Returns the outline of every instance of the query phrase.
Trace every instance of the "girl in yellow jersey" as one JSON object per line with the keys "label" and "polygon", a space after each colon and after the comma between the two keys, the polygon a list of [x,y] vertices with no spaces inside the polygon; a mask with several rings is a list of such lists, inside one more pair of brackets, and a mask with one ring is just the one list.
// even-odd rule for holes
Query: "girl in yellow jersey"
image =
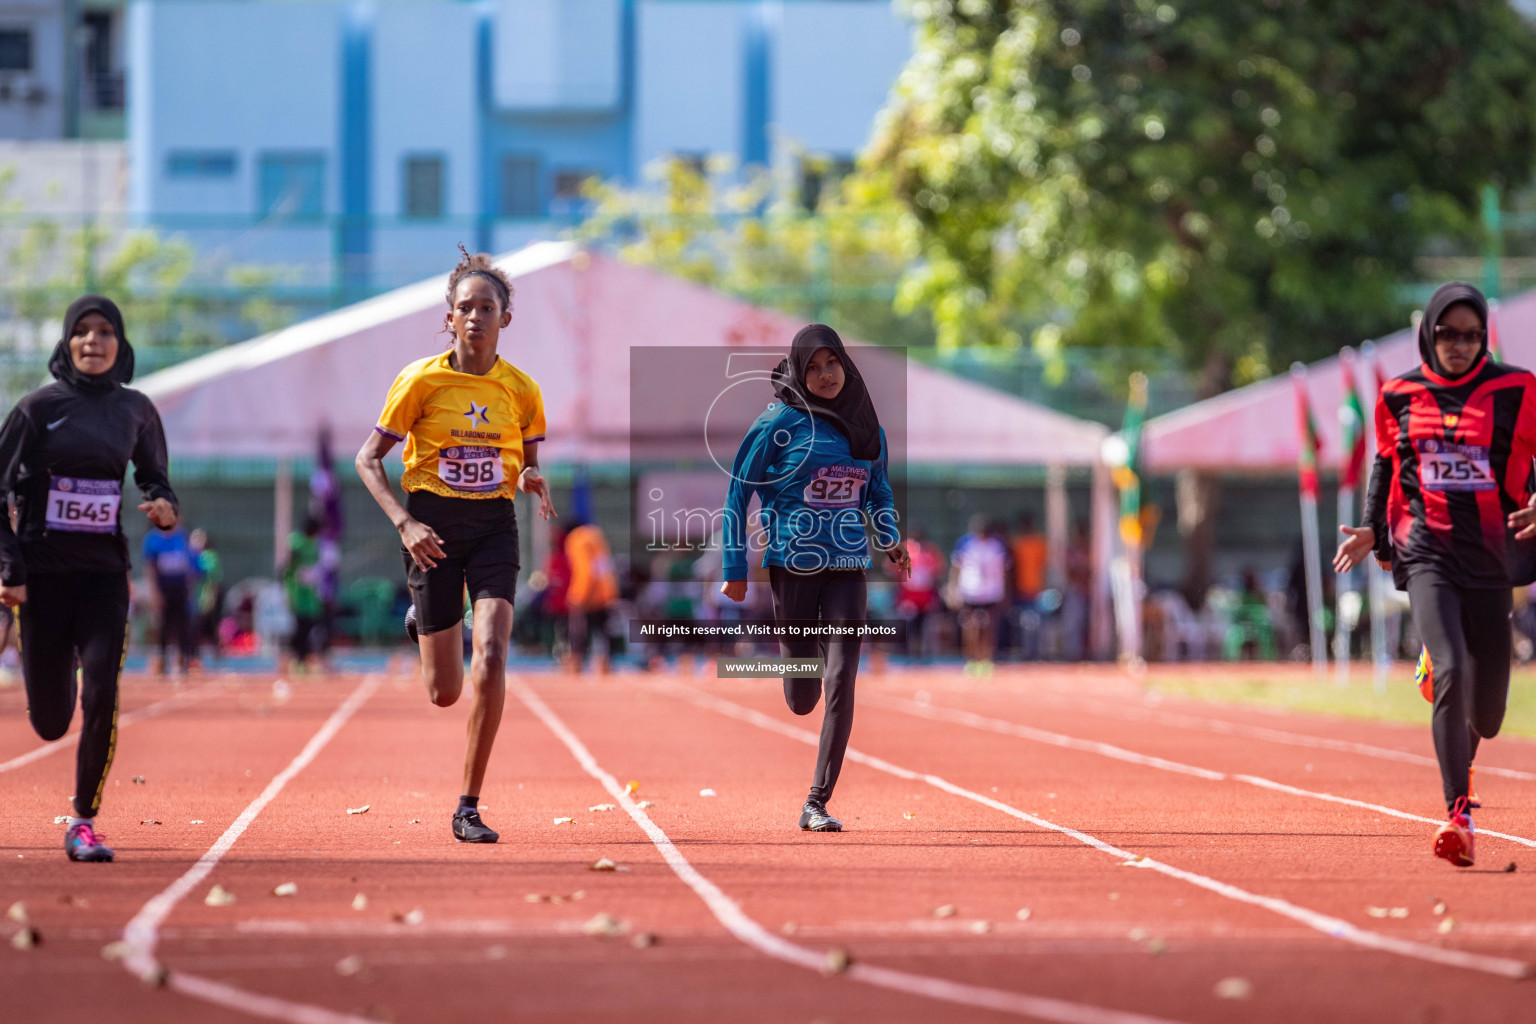
{"label": "girl in yellow jersey", "polygon": [[[465,255],[450,275],[445,323],[455,339],[448,351],[411,363],[396,377],[375,430],[355,459],[363,483],[399,531],[413,604],[406,628],[420,644],[423,676],[433,703],[444,708],[457,702],[463,687],[462,610],[466,586],[473,604],[474,646],[470,669],[475,699],[469,723],[462,795],[451,824],[458,841],[494,843],[500,837],[480,820],[477,804],[504,704],[506,660],[512,626],[515,585],[520,562],[513,498],[518,488],[537,497],[545,520],[555,514],[547,484],[538,471],[537,452],[545,430],[544,408],[538,383],[497,355],[498,334],[511,322],[511,281],[483,254]],[[404,440],[404,505],[396,498],[384,470],[383,456]]]}

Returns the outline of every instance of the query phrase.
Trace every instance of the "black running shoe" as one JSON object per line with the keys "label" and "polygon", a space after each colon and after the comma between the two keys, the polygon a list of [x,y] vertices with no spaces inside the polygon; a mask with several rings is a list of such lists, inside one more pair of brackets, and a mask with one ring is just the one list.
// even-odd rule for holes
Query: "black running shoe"
{"label": "black running shoe", "polygon": [[474,843],[497,843],[500,835],[485,825],[476,810],[465,810],[456,813],[452,820],[452,831],[456,841]]}
{"label": "black running shoe", "polygon": [[101,843],[90,825],[78,824],[67,829],[64,846],[69,860],[77,862],[111,862],[114,858],[114,852],[108,847]]}
{"label": "black running shoe", "polygon": [[417,622],[416,609],[414,604],[409,607],[404,619],[404,625],[406,633],[412,642],[419,645],[419,638],[417,628]]}
{"label": "black running shoe", "polygon": [[843,823],[830,815],[822,803],[809,799],[804,806],[799,821],[799,826],[802,830],[822,832],[841,832]]}

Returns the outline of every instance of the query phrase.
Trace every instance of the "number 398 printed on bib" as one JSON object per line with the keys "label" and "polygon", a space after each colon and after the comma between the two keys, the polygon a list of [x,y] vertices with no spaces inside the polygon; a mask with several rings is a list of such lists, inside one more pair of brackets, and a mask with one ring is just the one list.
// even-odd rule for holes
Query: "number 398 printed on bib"
{"label": "number 398 printed on bib", "polygon": [[502,485],[505,475],[501,450],[491,446],[456,446],[439,449],[438,476],[447,485],[457,491],[472,492],[494,491]]}

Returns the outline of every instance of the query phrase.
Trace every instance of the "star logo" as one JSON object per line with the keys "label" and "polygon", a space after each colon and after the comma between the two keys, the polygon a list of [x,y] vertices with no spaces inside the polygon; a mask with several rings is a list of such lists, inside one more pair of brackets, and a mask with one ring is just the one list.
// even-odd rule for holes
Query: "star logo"
{"label": "star logo", "polygon": [[481,406],[471,401],[471,406],[470,410],[463,414],[470,422],[470,428],[473,430],[477,423],[488,425],[488,405]]}

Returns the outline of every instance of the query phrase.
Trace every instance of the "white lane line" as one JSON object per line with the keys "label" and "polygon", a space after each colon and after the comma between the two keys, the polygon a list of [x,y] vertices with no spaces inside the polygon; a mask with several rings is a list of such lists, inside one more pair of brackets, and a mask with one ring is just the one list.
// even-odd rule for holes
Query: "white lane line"
{"label": "white lane line", "polygon": [[365,1024],[366,1019],[317,1007],[253,993],[228,984],[179,972],[167,972],[155,956],[160,927],[178,903],[211,872],[258,815],[319,753],[378,688],[382,679],[371,674],[342,702],[296,756],[242,812],[206,853],[170,886],[146,903],[126,926],[123,937],[130,947],[122,962],[127,969],[145,981],[159,981],[185,995],[248,1014],[296,1024]]}
{"label": "white lane line", "polygon": [[[705,904],[718,921],[741,942],[767,956],[813,971],[820,971],[826,962],[826,954],[788,941],[768,931],[690,863],[666,835],[630,797],[616,779],[598,764],[584,744],[523,681],[509,676],[510,690],[561,740],[580,765],[620,804],[651,840],[673,871]],[[1168,1024],[1163,1018],[983,987],[854,962],[843,976],[874,986],[941,1001],[1066,1024]]]}
{"label": "white lane line", "polygon": [[[1439,767],[1434,757],[1358,742],[1335,739],[1143,706],[1120,707],[1096,698],[1072,698],[1057,694],[1030,694],[1031,699],[1044,699],[1055,706],[1130,721],[1153,720],[1176,727],[1225,735],[1240,735],[1280,744],[1355,754],[1408,764]],[[1479,773],[1536,782],[1536,773],[1479,763]]]}
{"label": "white lane line", "polygon": [[[1145,766],[1195,775],[1214,781],[1231,780],[1292,795],[1356,807],[1384,815],[1439,826],[1444,820],[1419,815],[1378,804],[1319,791],[1308,790],[1250,774],[1228,774],[1181,764],[1112,747],[1114,758]],[[1092,742],[1064,736],[969,712],[895,698],[871,697],[869,703],[913,716],[952,723],[1032,740],[1040,733],[1053,739],[1039,741],[1099,753]],[[1478,826],[1477,835],[1499,838],[1536,849],[1536,840]]]}
{"label": "white lane line", "polygon": [[[1131,866],[1151,870],[1239,902],[1269,910],[1329,936],[1365,948],[1419,960],[1516,979],[1531,977],[1534,968],[1525,962],[1426,945],[1365,930],[1343,920],[1293,904],[1280,898],[1260,895],[1208,877],[1123,850],[1068,826],[1060,825],[952,783],[936,775],[911,770],[849,747],[846,758],[904,779],[923,782],[937,789],[984,805],[1031,824],[1072,837]],[[780,722],[760,712],[681,685],[655,684],[652,688],[810,745],[819,745],[819,735]]]}
{"label": "white lane line", "polygon": [[[139,709],[121,714],[118,723],[119,730],[144,719],[154,717],[166,711],[196,703],[212,695],[214,691],[212,682],[190,690],[178,693]],[[77,729],[58,739],[44,744],[26,753],[0,763],[0,773],[8,772],[32,763],[60,749],[70,746],[80,736]]]}

